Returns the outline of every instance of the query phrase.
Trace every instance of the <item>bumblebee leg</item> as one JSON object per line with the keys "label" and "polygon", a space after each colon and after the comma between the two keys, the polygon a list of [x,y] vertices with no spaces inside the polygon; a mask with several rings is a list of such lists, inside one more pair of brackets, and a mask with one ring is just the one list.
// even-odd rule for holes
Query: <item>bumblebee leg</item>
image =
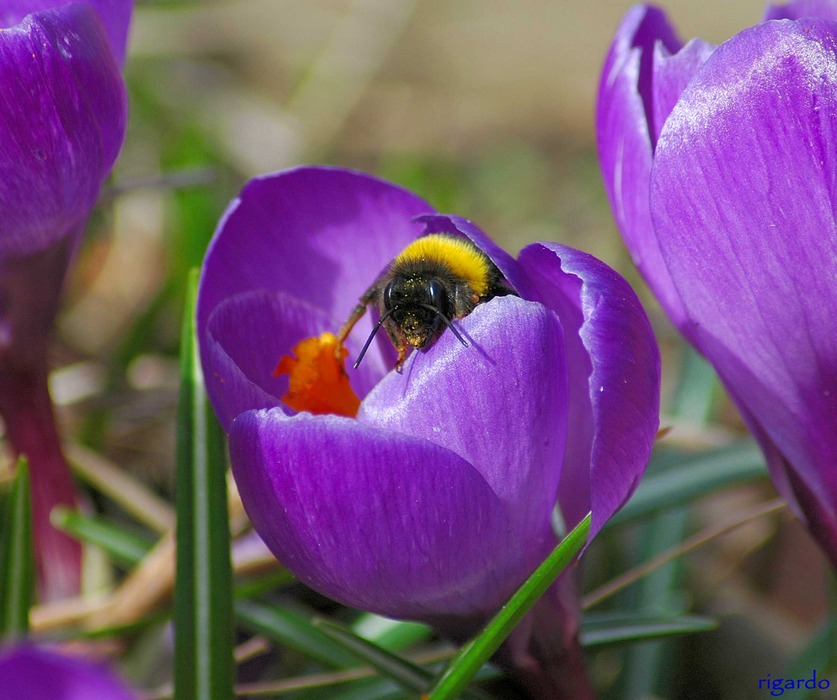
{"label": "bumblebee leg", "polygon": [[358,303],[352,311],[347,321],[341,326],[336,335],[338,343],[338,348],[342,348],[343,343],[357,322],[364,314],[368,305],[364,303]]}
{"label": "bumblebee leg", "polygon": [[403,366],[406,360],[408,347],[407,343],[401,342],[396,346],[398,357],[394,368],[400,375],[403,371]]}
{"label": "bumblebee leg", "polygon": [[368,306],[373,300],[377,292],[377,283],[366,291],[360,299],[357,305],[354,307],[347,320],[341,327],[336,334],[337,340],[337,350],[338,356],[342,349],[345,340],[356,324],[364,314]]}

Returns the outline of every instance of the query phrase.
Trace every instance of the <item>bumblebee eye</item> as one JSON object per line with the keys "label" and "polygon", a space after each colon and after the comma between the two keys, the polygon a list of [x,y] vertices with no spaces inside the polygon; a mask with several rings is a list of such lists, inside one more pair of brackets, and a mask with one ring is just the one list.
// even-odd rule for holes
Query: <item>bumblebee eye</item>
{"label": "bumblebee eye", "polygon": [[384,307],[388,310],[392,310],[396,305],[394,298],[394,285],[395,281],[393,280],[388,283],[384,289],[383,294]]}
{"label": "bumblebee eye", "polygon": [[437,279],[432,279],[428,281],[427,290],[429,295],[430,305],[440,312],[444,310],[447,300],[447,296],[445,288],[441,281]]}

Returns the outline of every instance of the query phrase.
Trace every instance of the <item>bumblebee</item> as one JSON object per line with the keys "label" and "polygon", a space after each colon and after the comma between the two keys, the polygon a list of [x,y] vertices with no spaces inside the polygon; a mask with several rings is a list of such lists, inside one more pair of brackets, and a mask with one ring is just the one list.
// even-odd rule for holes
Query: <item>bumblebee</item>
{"label": "bumblebee", "polygon": [[398,353],[395,369],[400,372],[410,347],[419,349],[430,347],[447,327],[465,347],[469,345],[452,322],[467,316],[479,304],[497,296],[515,294],[489,257],[467,238],[448,234],[429,234],[412,242],[396,257],[363,295],[337,334],[339,348],[371,303],[377,302],[380,319],[370,334],[353,367],[358,367],[379,329],[383,326]]}

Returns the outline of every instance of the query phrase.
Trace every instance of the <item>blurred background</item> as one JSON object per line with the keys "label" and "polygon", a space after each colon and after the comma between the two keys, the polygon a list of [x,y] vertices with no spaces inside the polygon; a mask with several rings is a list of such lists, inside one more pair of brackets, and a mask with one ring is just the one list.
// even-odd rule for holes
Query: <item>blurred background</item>
{"label": "blurred background", "polygon": [[[684,349],[633,268],[613,224],[595,159],[594,108],[600,68],[617,24],[630,3],[612,0],[219,0],[171,2],[138,0],[126,69],[131,108],[128,139],[71,275],[54,347],[53,391],[66,438],[171,498],[179,325],[186,271],[199,263],[221,213],[249,177],[305,163],[327,163],[363,169],[411,188],[440,209],[469,217],[512,253],[534,240],[554,240],[587,250],[625,274],[645,301],[664,351],[664,426],[673,428],[660,444],[679,452],[728,446],[745,434],[734,410],[719,392],[709,424],[672,416],[671,398],[683,375]],[[719,631],[646,652],[651,659],[636,666],[669,675],[667,691],[676,697],[764,697],[756,682],[767,674],[780,675],[813,638],[826,611],[828,571],[805,533],[787,515],[758,520],[684,558],[670,571],[661,602],[675,596],[681,608],[721,616]],[[717,44],[760,18],[764,6],[755,0],[673,0],[665,5],[682,38],[698,35]],[[677,514],[680,536],[726,519],[774,494],[763,475],[749,484],[703,499]],[[625,651],[591,655],[591,667],[603,692],[638,698],[657,692],[654,681],[625,678]],[[594,552],[588,574],[592,587],[630,565],[621,561],[623,543],[648,541],[626,528]]]}

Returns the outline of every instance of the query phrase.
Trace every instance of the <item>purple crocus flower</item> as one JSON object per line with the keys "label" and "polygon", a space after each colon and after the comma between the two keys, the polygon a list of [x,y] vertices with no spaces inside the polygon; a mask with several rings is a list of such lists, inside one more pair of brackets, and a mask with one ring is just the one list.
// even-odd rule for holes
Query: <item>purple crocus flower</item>
{"label": "purple crocus flower", "polygon": [[4,222],[0,238],[0,410],[13,448],[28,458],[31,469],[35,537],[42,595],[49,599],[76,593],[79,587],[80,555],[79,544],[51,527],[48,514],[55,505],[73,505],[74,491],[69,469],[62,455],[47,388],[47,342],[65,272],[79,240],[86,219],[121,146],[126,128],[126,97],[120,69],[132,4],[129,0],[101,0],[87,4],[0,0],[0,97],[4,107],[0,116],[0,218]]}
{"label": "purple crocus flower", "polygon": [[7,650],[0,655],[0,685],[4,697],[20,699],[77,700],[131,700],[138,696],[130,690],[106,668],[83,659],[59,653],[49,649],[28,644],[23,644]]}
{"label": "purple crocus flower", "polygon": [[638,266],[676,327],[714,366],[766,456],[774,482],[837,567],[837,225],[834,218],[837,186],[837,3],[809,0],[768,8],[765,22],[746,30],[716,48],[696,39],[683,46],[661,10],[643,5],[633,8],[622,21],[605,63],[598,102],[598,140],[604,181],[618,224]]}
{"label": "purple crocus flower", "polygon": [[[405,190],[363,174],[328,167],[306,167],[253,179],[224,214],[205,260],[196,314],[207,392],[228,437],[234,476],[253,525],[275,555],[306,584],[345,604],[393,617],[423,620],[457,639],[474,632],[509,596],[557,542],[549,521],[556,503],[563,527],[572,528],[591,510],[593,536],[633,492],[648,461],[658,423],[659,358],[650,325],[635,295],[621,276],[588,254],[553,243],[530,244],[515,261],[467,219],[435,213],[430,205]],[[288,376],[273,376],[273,367],[303,339],[337,329],[372,282],[405,246],[425,233],[445,233],[468,238],[489,256],[520,296],[500,296],[482,304],[456,324],[469,343],[468,348],[447,331],[430,348],[410,354],[401,374],[391,371],[397,356],[381,333],[357,370],[348,370],[349,381],[361,401],[355,417],[293,411],[281,400],[289,386]],[[562,608],[566,617],[541,615],[524,625],[515,644],[517,666],[531,639],[561,638],[559,648],[573,640],[576,619],[555,590],[552,610]],[[356,358],[374,323],[367,315],[346,341],[350,358]]]}

